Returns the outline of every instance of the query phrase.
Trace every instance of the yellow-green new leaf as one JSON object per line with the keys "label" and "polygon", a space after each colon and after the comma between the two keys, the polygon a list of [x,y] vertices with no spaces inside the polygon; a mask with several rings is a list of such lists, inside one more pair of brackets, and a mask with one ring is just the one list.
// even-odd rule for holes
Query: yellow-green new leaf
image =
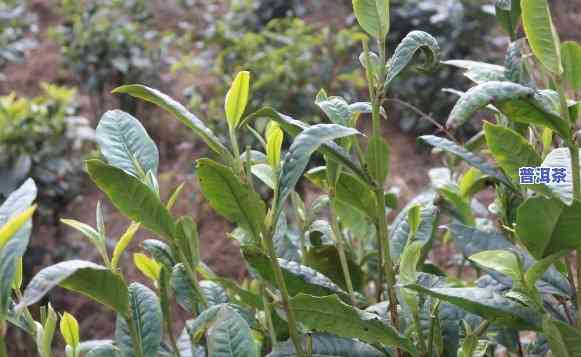
{"label": "yellow-green new leaf", "polygon": [[275,121],[271,121],[266,131],[266,148],[267,160],[271,167],[275,169],[280,165],[281,149],[284,137],[284,133],[280,127]]}
{"label": "yellow-green new leaf", "polygon": [[2,249],[5,245],[18,231],[32,216],[36,209],[36,205],[33,205],[21,213],[15,216],[9,220],[5,225],[0,228],[0,249]]}
{"label": "yellow-green new leaf", "polygon": [[353,7],[355,15],[361,27],[370,35],[379,40],[383,41],[389,32],[390,22],[389,0],[353,0]]}
{"label": "yellow-green new leaf", "polygon": [[510,277],[515,281],[522,281],[522,276],[521,265],[517,256],[512,251],[504,250],[491,250],[487,251],[483,251],[470,256],[468,259],[483,267],[494,270]]}
{"label": "yellow-green new leaf", "polygon": [[121,237],[115,247],[112,258],[111,263],[111,268],[114,272],[118,265],[118,263],[123,253],[129,244],[133,239],[136,233],[140,226],[140,223],[132,222],[125,232]]}
{"label": "yellow-green new leaf", "polygon": [[145,276],[154,281],[158,281],[160,275],[161,269],[161,265],[153,259],[150,258],[146,255],[142,253],[135,253],[133,256],[133,260],[135,265]]}
{"label": "yellow-green new leaf", "polygon": [[22,257],[18,257],[16,261],[16,267],[14,275],[14,279],[12,285],[14,290],[20,291],[22,286],[23,278],[23,261]]}
{"label": "yellow-green new leaf", "polygon": [[563,67],[561,62],[560,43],[558,35],[552,21],[548,0],[521,0],[523,26],[530,46],[534,54],[547,70],[554,74],[559,75],[563,74]]}
{"label": "yellow-green new leaf", "polygon": [[246,108],[248,101],[249,93],[250,73],[246,71],[240,71],[238,74],[232,84],[226,96],[225,107],[226,116],[228,123],[231,128],[236,128]]}
{"label": "yellow-green new leaf", "polygon": [[69,313],[65,312],[62,317],[60,323],[60,331],[67,345],[76,348],[80,343],[80,339],[79,326],[77,320]]}

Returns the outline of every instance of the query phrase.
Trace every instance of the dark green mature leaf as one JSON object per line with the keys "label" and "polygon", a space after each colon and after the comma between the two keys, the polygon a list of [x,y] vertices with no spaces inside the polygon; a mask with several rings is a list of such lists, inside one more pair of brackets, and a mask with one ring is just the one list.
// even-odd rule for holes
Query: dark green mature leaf
{"label": "dark green mature leaf", "polygon": [[[505,76],[508,80],[516,83],[525,84],[529,81],[527,70],[524,63],[523,53],[522,49],[524,46],[525,39],[521,39],[510,43],[505,56]],[[518,2],[518,0],[514,0],[513,2]]]}
{"label": "dark green mature leaf", "polygon": [[368,34],[381,41],[383,41],[389,31],[390,23],[389,0],[353,0],[353,7],[355,15],[360,25]]}
{"label": "dark green mature leaf", "polygon": [[93,299],[100,303],[105,305],[124,315],[128,314],[128,291],[125,283],[120,276],[113,273],[107,268],[88,261],[76,260],[70,260],[53,265],[45,268],[35,275],[25,290],[22,299],[16,309],[18,310],[31,305],[37,302],[41,299],[53,288],[57,286],[80,293]]}
{"label": "dark green mature leaf", "polygon": [[315,103],[327,116],[330,120],[333,123],[341,125],[346,126],[348,125],[352,115],[349,105],[344,98],[336,96],[326,97],[323,92],[322,94],[317,96]]}
{"label": "dark green mature leaf", "polygon": [[85,354],[85,357],[121,357],[122,355],[118,348],[112,345],[103,345],[95,347]]}
{"label": "dark green mature leaf", "polygon": [[472,166],[477,168],[484,174],[495,177],[500,181],[510,186],[510,184],[501,172],[483,158],[455,143],[447,139],[431,135],[426,135],[424,136],[420,136],[419,139],[434,147],[458,156]]}
{"label": "dark green mature leaf", "polygon": [[0,227],[6,224],[8,220],[28,208],[36,198],[37,192],[37,188],[33,179],[29,178],[17,189],[9,195],[0,207]]}
{"label": "dark green mature leaf", "polygon": [[279,189],[276,201],[277,203],[275,218],[276,218],[288,196],[293,190],[295,186],[302,175],[307,165],[311,155],[322,145],[327,142],[340,138],[360,133],[355,129],[333,124],[319,124],[314,126],[307,128],[296,137],[285,156],[281,171],[279,185]]}
{"label": "dark green mature leaf", "polygon": [[195,291],[190,280],[182,263],[175,266],[171,274],[170,282],[173,290],[174,290],[177,303],[184,309],[189,312],[192,313],[196,311],[196,304],[201,300]]}
{"label": "dark green mature leaf", "polygon": [[[338,249],[333,245],[323,245],[319,246],[314,246],[309,248],[305,257],[303,257],[305,264],[328,277],[335,283],[345,290],[347,290],[347,286],[341,264]],[[361,290],[363,287],[363,272],[360,267],[354,260],[352,256],[348,254],[347,257],[347,262],[350,274],[352,284],[355,290]]]}
{"label": "dark green mature leaf", "polygon": [[259,357],[258,349],[253,339],[249,325],[236,311],[227,305],[223,305],[219,310],[216,317],[215,322],[208,331],[207,340],[208,338],[208,351],[210,356],[221,357]]}
{"label": "dark green mature leaf", "polygon": [[[409,210],[416,204],[411,205],[406,205],[394,220],[390,229],[390,237],[389,241],[390,247],[390,253],[394,262],[398,262],[408,241],[410,233],[410,227],[408,215]],[[435,227],[438,210],[431,202],[427,202],[421,207],[420,214],[420,223],[416,234],[414,240],[424,243],[423,254],[425,254],[429,248]]]}
{"label": "dark green mature leaf", "polygon": [[512,180],[518,181],[519,175],[519,169],[522,167],[538,167],[541,162],[541,158],[536,152],[533,146],[523,136],[508,128],[499,125],[495,125],[485,121],[484,128],[487,144],[494,158]]}
{"label": "dark green mature leaf", "polygon": [[[139,347],[144,357],[156,357],[159,350],[163,332],[162,327],[162,312],[159,300],[153,291],[144,285],[137,283],[132,283],[129,287],[129,306],[133,328],[139,339]],[[138,347],[133,344],[126,320],[122,317],[118,315],[115,336],[123,357],[131,357],[135,355],[134,350]]]}
{"label": "dark green mature leaf", "polygon": [[148,252],[155,260],[162,264],[170,271],[172,270],[176,263],[176,260],[170,246],[160,240],[149,239],[142,242],[142,246],[144,250]]}
{"label": "dark green mature leaf", "polygon": [[553,356],[566,357],[577,357],[581,356],[581,330],[572,326],[566,324],[560,321],[556,320],[551,316],[547,314],[543,319],[543,332],[547,339]]}
{"label": "dark green mature leaf", "polygon": [[266,211],[265,205],[259,194],[254,191],[251,187],[241,181],[233,172],[230,168],[209,159],[202,158],[197,161],[197,172],[202,192],[213,208],[219,213],[228,219],[242,226],[251,232],[256,241],[258,241],[263,228]]}
{"label": "dark green mature leaf", "polygon": [[552,21],[549,5],[547,0],[521,0],[523,26],[530,46],[534,54],[547,70],[554,74],[560,75],[563,71],[560,52],[560,41],[556,30]]}
{"label": "dark green mature leaf", "polygon": [[310,329],[334,334],[338,336],[349,338],[356,338],[362,341],[370,343],[379,343],[389,346],[399,347],[413,354],[416,354],[416,350],[412,342],[407,338],[401,335],[392,327],[384,323],[374,314],[355,308],[344,303],[335,295],[320,297],[312,296],[304,294],[300,294],[290,300],[291,306],[296,314],[297,320]]}
{"label": "dark green mature leaf", "polygon": [[428,289],[417,284],[405,285],[405,287],[442,300],[457,306],[469,312],[483,317],[492,320],[496,323],[520,329],[529,330],[540,330],[541,321],[541,317],[539,313],[532,309],[524,306],[516,301],[506,298],[499,294],[489,289],[481,288],[436,288]]}
{"label": "dark green mature leaf", "polygon": [[137,118],[127,113],[119,110],[112,110],[105,113],[101,118],[96,130],[96,136],[99,147],[103,155],[109,164],[130,173],[139,178],[143,179],[148,171],[152,171],[156,175],[159,163],[159,153],[155,144]]}
{"label": "dark green mature leaf", "polygon": [[140,223],[145,227],[156,233],[166,239],[171,239],[175,233],[175,225],[172,217],[157,195],[146,185],[133,176],[118,168],[106,164],[100,160],[92,159],[86,161],[86,166],[90,177],[101,190],[106,194],[117,209],[134,221]]}
{"label": "dark green mature leaf", "polygon": [[[540,259],[563,250],[570,250],[581,247],[581,235],[578,234],[581,230],[581,201],[574,201],[571,206],[567,206],[555,199],[549,199],[541,197],[531,197],[524,202],[517,210],[517,234],[520,240],[534,257]],[[542,214],[542,219],[538,219],[540,214]]]}
{"label": "dark green mature leaf", "polygon": [[130,95],[152,103],[175,115],[180,121],[191,129],[197,135],[201,137],[210,148],[222,157],[232,158],[232,154],[228,150],[208,127],[199,119],[182,105],[167,95],[155,89],[140,85],[124,85],[113,90],[113,93],[125,93]]}
{"label": "dark green mature leaf", "polygon": [[[369,345],[354,339],[342,338],[330,334],[320,333],[314,333],[310,335],[312,342],[312,357],[378,357],[385,356],[380,351]],[[290,340],[279,344],[274,347],[272,352],[267,355],[267,357],[296,357],[297,355],[293,344]],[[302,339],[303,351],[307,349],[308,337],[303,335]]]}
{"label": "dark green mature leaf", "polygon": [[564,70],[564,78],[568,81],[571,86],[572,90],[577,90],[581,88],[581,46],[579,43],[572,41],[566,41],[561,44],[561,52]]}
{"label": "dark green mature leaf", "polygon": [[463,94],[454,107],[449,116],[446,126],[451,129],[458,128],[472,117],[474,113],[492,103],[500,102],[532,97],[535,93],[534,89],[510,82],[506,82],[490,81],[473,87]]}
{"label": "dark green mature leaf", "polygon": [[[545,158],[541,166],[544,167],[562,167],[566,168],[567,175],[567,179],[563,182],[558,183],[552,182],[547,185],[550,191],[564,203],[569,206],[573,203],[573,184],[571,164],[571,157],[569,149],[565,148],[558,148],[551,151]],[[581,165],[581,158],[580,163]]]}
{"label": "dark green mature leaf", "polygon": [[[441,63],[447,65],[467,70],[463,73],[469,79],[477,84],[493,81],[506,81],[505,72],[505,68],[501,66],[481,62],[466,60],[448,60]],[[457,92],[461,95],[463,92]]]}
{"label": "dark green mature leaf", "polygon": [[[264,117],[271,119],[278,123],[287,134],[294,137],[309,127],[308,125],[283,114],[279,113],[271,107],[265,107],[252,114],[247,117],[242,125],[256,119]],[[355,160],[352,160],[348,153],[338,145],[333,142],[326,142],[321,145],[319,149],[320,152],[343,165],[350,170],[365,183],[372,185],[373,183],[371,179],[363,169],[359,166]]]}
{"label": "dark green mature leaf", "polygon": [[[458,223],[451,223],[449,227],[455,242],[457,248],[466,258],[482,251],[499,250],[511,250],[517,252],[523,260],[524,269],[529,269],[538,263],[526,252],[518,248],[504,237],[501,233],[484,231]],[[551,268],[542,272],[541,280],[536,283],[537,288],[544,293],[566,296],[570,295],[571,289],[566,279],[555,268]],[[512,282],[500,279],[496,274],[493,278],[509,288]]]}
{"label": "dark green mature leaf", "polygon": [[204,296],[209,306],[212,306],[221,304],[228,303],[229,299],[225,289],[221,285],[216,282],[209,280],[201,280],[199,284],[201,292]]}
{"label": "dark green mature leaf", "polygon": [[370,217],[374,216],[375,199],[372,193],[365,184],[349,173],[342,172],[336,184],[336,199],[358,210],[362,213]]}
{"label": "dark green mature leaf", "polygon": [[380,135],[376,135],[374,134],[369,141],[365,159],[369,173],[378,183],[383,183],[388,175],[389,171],[389,167],[390,151],[388,142]]}
{"label": "dark green mature leaf", "polygon": [[[290,296],[293,296],[303,292],[311,295],[322,296],[333,294],[338,294],[348,302],[348,294],[343,291],[328,278],[315,270],[306,266],[278,258]],[[259,251],[250,247],[242,247],[243,254],[246,260],[255,271],[264,279],[273,284],[277,284],[269,258]]]}
{"label": "dark green mature leaf", "polygon": [[523,274],[518,256],[514,252],[505,250],[490,250],[488,251],[483,251],[475,254],[469,257],[471,261],[476,263],[481,266],[501,273],[510,277],[515,281],[521,281]]}
{"label": "dark green mature leaf", "polygon": [[412,60],[417,52],[420,51],[425,57],[425,61],[420,68],[425,71],[431,71],[438,67],[440,60],[440,48],[435,38],[423,31],[413,31],[406,35],[406,36],[397,47],[389,63],[388,73],[385,84],[386,87],[399,75]]}

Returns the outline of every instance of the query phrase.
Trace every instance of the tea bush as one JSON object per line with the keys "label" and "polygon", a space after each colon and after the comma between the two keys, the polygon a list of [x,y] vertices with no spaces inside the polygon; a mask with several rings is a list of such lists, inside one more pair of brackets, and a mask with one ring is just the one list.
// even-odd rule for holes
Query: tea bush
{"label": "tea bush", "polygon": [[[349,28],[335,31],[332,27],[318,28],[295,16],[270,18],[267,22],[256,15],[262,7],[269,3],[239,1],[232,4],[228,12],[223,15],[214,14],[219,20],[211,22],[212,24],[202,37],[203,53],[195,58],[197,65],[193,70],[203,75],[211,74],[218,82],[210,88],[199,89],[193,86],[188,89],[187,93],[190,98],[190,107],[200,110],[210,118],[218,131],[225,131],[221,117],[221,101],[214,98],[226,92],[231,81],[232,68],[246,69],[253,73],[263,74],[254,84],[254,95],[249,104],[250,108],[258,108],[262,105],[272,106],[299,117],[310,123],[320,122],[319,111],[312,101],[321,87],[333,92],[341,93],[350,100],[357,99],[357,91],[365,87],[365,83],[361,80],[361,71],[355,62],[353,54],[358,45],[359,31]],[[245,143],[252,143],[252,135],[242,138]],[[300,11],[296,10],[289,13],[294,15]],[[188,56],[182,61],[188,64]]]}
{"label": "tea bush", "polygon": [[[267,106],[246,116],[251,96],[249,71],[240,71],[232,82],[223,104],[229,140],[220,138],[184,106],[156,89],[136,84],[119,87],[113,92],[140,98],[169,112],[207,144],[213,157],[196,159],[196,176],[203,195],[213,209],[235,225],[231,235],[238,240],[251,276],[242,284],[218,276],[201,261],[196,218],[176,215],[171,211],[184,186],[177,186],[167,199],[161,197],[157,179],[159,164],[158,149],[136,117],[116,109],[103,114],[96,131],[102,158],[85,161],[88,174],[118,210],[132,221],[110,250],[106,223],[98,207],[96,227],[73,220],[62,221],[83,233],[101,255],[100,263],[78,260],[64,261],[40,270],[21,293],[22,279],[20,261],[29,239],[36,187],[29,179],[0,206],[0,263],[2,268],[0,356],[6,356],[4,333],[8,322],[33,336],[41,356],[50,356],[58,315],[48,304],[37,322],[29,309],[56,286],[78,292],[106,306],[117,314],[114,340],[81,341],[82,335],[74,316],[64,313],[59,327],[65,341],[66,356],[324,356],[492,356],[501,346],[515,356],[579,356],[581,345],[581,264],[571,264],[570,257],[581,257],[581,188],[579,148],[574,136],[579,105],[566,94],[580,87],[576,69],[581,46],[572,42],[561,44],[546,0],[498,1],[496,14],[515,42],[509,48],[505,66],[465,60],[447,60],[444,64],[463,68],[475,85],[459,97],[446,122],[446,137],[427,135],[419,139],[437,149],[446,165],[431,172],[432,185],[399,209],[398,198],[384,188],[389,178],[389,136],[382,136],[382,110],[387,90],[418,53],[423,55],[422,70],[434,70],[440,62],[440,48],[435,38],[423,31],[411,31],[388,57],[385,40],[390,28],[390,6],[385,0],[354,0],[356,20],[373,41],[363,40],[361,58],[369,89],[369,101],[353,103],[321,91],[314,101],[327,116],[328,123],[309,125]],[[132,259],[149,283],[127,282],[120,261],[139,228],[145,228],[156,238],[145,240]],[[443,241],[453,243],[464,261],[455,268],[462,272],[466,263],[475,268],[476,279],[452,276],[434,260]],[[463,145],[455,139],[452,131],[479,117],[481,109],[487,112],[483,131]],[[240,134],[253,128],[259,118],[270,121],[257,149],[239,150]],[[294,188],[302,177],[321,188],[321,196],[306,204]],[[176,335],[174,300],[190,319]],[[371,129],[364,135],[354,128],[362,113],[371,113]],[[325,164],[305,171],[312,155],[322,155]],[[522,17],[525,38],[517,39],[515,30]],[[489,205],[479,193],[494,192],[496,198]],[[553,89],[543,89],[540,79],[549,78]],[[283,138],[292,138],[292,145],[283,153]],[[535,167],[549,169],[549,181],[541,169],[535,180]],[[269,189],[269,195],[260,195],[261,186]],[[398,211],[389,223],[391,211]]]}
{"label": "tea bush", "polygon": [[76,97],[75,89],[53,85],[46,83],[41,83],[42,94],[33,98],[20,97],[13,93],[0,98],[0,191],[0,197],[5,198],[28,177],[34,178],[40,189],[39,200],[43,214],[48,217],[56,213],[66,203],[77,195],[80,190],[83,174],[81,157],[85,151],[87,144],[94,141],[94,132],[87,119],[77,116]]}
{"label": "tea bush", "polygon": [[[25,3],[16,1],[9,1],[7,0],[0,3],[0,71],[8,62],[23,62],[25,51],[34,47],[36,44],[35,40],[27,36],[27,34],[36,32],[36,17],[29,12]],[[4,76],[0,72],[0,79]]]}
{"label": "tea bush", "polygon": [[[71,70],[81,87],[89,92],[91,96],[93,109],[97,114],[105,109],[104,96],[110,89],[128,82],[148,83],[153,86],[158,84],[161,70],[165,64],[164,60],[170,37],[165,37],[160,33],[151,29],[153,16],[148,2],[141,0],[120,1],[116,0],[96,1],[78,1],[62,0],[62,13],[65,19],[63,24],[53,29],[52,34],[61,47],[65,67]],[[123,99],[119,101],[121,108],[132,113],[136,111],[136,101]]]}

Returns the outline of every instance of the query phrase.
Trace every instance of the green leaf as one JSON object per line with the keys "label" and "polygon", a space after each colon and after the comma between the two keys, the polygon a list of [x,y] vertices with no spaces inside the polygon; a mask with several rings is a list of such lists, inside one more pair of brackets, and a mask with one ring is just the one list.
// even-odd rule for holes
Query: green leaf
{"label": "green leaf", "polygon": [[272,121],[267,128],[266,133],[266,150],[267,160],[270,166],[274,169],[278,168],[280,163],[281,155],[281,149],[284,137],[284,134],[280,127],[276,122]]}
{"label": "green leaf", "polygon": [[353,0],[353,7],[355,15],[361,27],[371,36],[381,41],[384,41],[389,31],[390,23],[389,0]]}
{"label": "green leaf", "polygon": [[14,237],[18,232],[26,223],[30,221],[36,209],[36,205],[34,205],[25,210],[9,219],[4,225],[0,227],[0,250],[8,243],[10,239]]}
{"label": "green leaf", "polygon": [[95,347],[88,352],[86,353],[85,357],[120,357],[121,355],[119,349],[112,345],[101,345],[103,346],[99,346]]}
{"label": "green leaf", "polygon": [[[573,184],[571,164],[571,158],[569,149],[565,148],[558,148],[553,150],[547,155],[542,163],[542,167],[566,167],[567,177],[565,182],[556,183],[552,182],[546,185],[556,198],[557,197],[565,204],[569,206],[572,205],[574,196],[573,193]],[[581,157],[580,159],[580,165],[581,163]]]}
{"label": "green leaf", "polygon": [[571,206],[567,206],[555,199],[549,199],[542,197],[531,197],[524,202],[517,210],[517,224],[516,231],[519,238],[522,243],[535,258],[540,259],[563,250],[570,250],[581,247],[581,237],[579,233],[581,230],[581,201],[574,201]]}
{"label": "green leaf", "polygon": [[77,221],[73,219],[61,219],[60,221],[65,224],[75,229],[81,233],[87,238],[91,241],[92,244],[98,247],[102,244],[103,238],[99,232],[89,225],[82,222]]}
{"label": "green leaf", "polygon": [[447,139],[431,135],[426,135],[424,136],[420,136],[419,139],[434,147],[445,151],[459,157],[470,165],[479,169],[482,173],[496,178],[507,185],[510,185],[510,183],[499,170],[489,163],[483,158],[455,143]]}
{"label": "green leaf", "polygon": [[[405,206],[394,220],[390,230],[390,238],[388,244],[390,244],[390,253],[394,262],[398,262],[410,237],[410,226],[408,214],[411,209],[419,203],[413,203]],[[428,251],[435,227],[438,210],[431,202],[424,202],[420,210],[420,219],[418,229],[413,239],[422,243],[424,247],[422,254],[423,257]]]}
{"label": "green leaf", "polygon": [[347,102],[344,98],[336,96],[328,97],[317,96],[315,103],[327,116],[332,123],[344,126],[348,126],[351,118],[353,114]]}
{"label": "green leaf", "polygon": [[238,73],[226,95],[225,104],[225,112],[228,123],[231,128],[236,128],[246,108],[248,101],[249,93],[250,73],[247,71],[242,71]]}
{"label": "green leaf", "polygon": [[234,174],[230,168],[222,165],[212,160],[204,158],[197,160],[197,173],[203,195],[217,212],[229,220],[235,222],[251,232],[255,240],[258,241],[262,232],[266,213],[265,205],[259,194],[254,191],[251,187],[244,183]]}
{"label": "green leaf", "polygon": [[375,199],[368,187],[354,176],[343,171],[336,184],[336,199],[358,210],[362,213],[370,217],[374,217],[375,213]]}
{"label": "green leaf", "polygon": [[251,167],[251,171],[253,175],[257,177],[257,178],[271,189],[274,190],[275,187],[276,177],[275,173],[272,167],[268,164],[264,164],[260,163],[261,164],[256,164]]}
{"label": "green leaf", "polygon": [[172,251],[170,247],[165,243],[161,241],[152,239],[149,239],[142,242],[143,249],[153,256],[155,260],[161,263],[171,272],[176,263],[176,260]]}
{"label": "green leaf", "polygon": [[[358,340],[338,337],[330,334],[320,333],[310,333],[310,337],[304,336],[302,338],[303,352],[307,349],[308,338],[311,338],[312,350],[312,357],[378,357],[385,356],[375,348]],[[280,343],[274,346],[272,352],[267,355],[267,357],[297,357],[293,343],[290,340],[283,343]]]}
{"label": "green leaf", "polygon": [[28,208],[36,198],[37,192],[35,181],[29,178],[17,189],[9,195],[0,207],[0,227],[5,225],[11,217],[15,216]]}
{"label": "green leaf", "polygon": [[153,259],[144,254],[140,253],[134,253],[133,260],[135,265],[141,272],[143,274],[152,281],[157,282],[159,279],[161,271],[161,265]]}
{"label": "green leaf", "polygon": [[182,263],[176,265],[173,269],[170,280],[172,288],[175,292],[176,300],[181,307],[187,311],[191,313],[196,312],[196,306],[197,302],[201,300],[197,294],[194,290],[191,282],[187,275],[186,271]]}
{"label": "green leaf", "polygon": [[566,357],[577,357],[581,356],[581,330],[554,319],[553,317],[547,314],[543,319],[543,332],[547,340],[553,356]]}
{"label": "green leaf", "polygon": [[225,303],[228,303],[229,299],[225,289],[221,285],[216,282],[209,280],[203,280],[199,282],[200,289],[206,300],[209,306],[213,306]]}
{"label": "green leaf", "polygon": [[571,89],[575,90],[579,90],[581,87],[581,45],[574,41],[566,41],[561,44],[561,50],[564,72],[564,78],[570,83]]}
{"label": "green leaf", "polygon": [[117,209],[134,221],[141,223],[142,225],[166,239],[171,239],[174,234],[175,227],[172,216],[162,203],[157,195],[146,185],[134,177],[126,173],[122,170],[106,164],[99,160],[92,159],[85,162],[90,177],[101,190],[106,194]]}
{"label": "green leaf", "polygon": [[[345,280],[345,276],[342,269],[338,249],[333,245],[323,245],[321,246],[314,246],[309,248],[306,255],[302,258],[305,264],[326,276],[343,289],[347,291],[347,285]],[[363,287],[363,272],[360,267],[354,260],[352,256],[348,253],[347,258],[347,262],[352,284],[355,290],[361,290]]]}
{"label": "green leaf", "polygon": [[483,317],[499,324],[525,330],[532,330],[539,331],[541,323],[541,317],[538,312],[530,308],[524,306],[515,300],[509,299],[487,288],[436,288],[428,289],[416,284],[404,286],[405,287],[436,298],[457,306],[469,312]]}
{"label": "green leaf", "polygon": [[494,158],[511,179],[518,182],[519,176],[519,169],[522,167],[538,167],[541,162],[541,158],[527,139],[513,130],[499,125],[495,125],[485,121],[484,128],[487,144]]}
{"label": "green leaf", "polygon": [[162,327],[162,313],[159,299],[151,289],[139,283],[132,283],[129,287],[129,305],[132,327],[136,334],[139,342],[139,346],[135,346],[131,337],[129,327],[125,319],[118,316],[115,334],[117,343],[124,357],[130,357],[135,355],[134,350],[138,348],[141,350],[144,357],[156,357],[159,350],[163,332]]}
{"label": "green leaf", "polygon": [[386,78],[385,87],[387,87],[410,63],[418,51],[424,55],[425,61],[419,68],[424,71],[431,71],[438,67],[441,55],[439,46],[435,38],[423,31],[412,31],[405,37],[397,47],[389,63],[388,73]]}
{"label": "green leaf", "polygon": [[474,113],[492,103],[507,101],[532,97],[535,93],[534,89],[510,82],[503,82],[494,81],[483,83],[471,88],[460,97],[449,116],[446,126],[451,129],[458,128],[472,117]]}
{"label": "green leaf", "polygon": [[369,141],[365,160],[370,176],[374,178],[378,183],[383,183],[387,177],[389,172],[389,165],[390,151],[388,142],[380,135],[372,135]]}
{"label": "green leaf", "polygon": [[125,171],[143,180],[147,172],[151,171],[155,174],[157,174],[159,162],[159,153],[157,147],[144,128],[138,119],[127,113],[119,110],[112,110],[105,113],[101,118],[96,130],[96,137],[101,152],[109,164]]}
{"label": "green leaf", "polygon": [[43,269],[35,275],[28,285],[19,304],[15,309],[20,310],[37,302],[41,299],[51,290],[58,285],[66,289],[77,292],[89,297],[102,304],[113,309],[121,314],[126,315],[128,311],[128,291],[123,279],[119,276],[113,273],[105,267],[87,261],[77,260],[70,260],[53,265]]}
{"label": "green leaf", "polygon": [[221,307],[217,314],[215,323],[210,328],[207,335],[208,343],[208,351],[210,356],[221,357],[259,357],[258,347],[255,343],[248,323],[233,309],[226,305]]}
{"label": "green leaf", "polygon": [[[464,75],[465,76],[472,81],[477,84],[494,81],[506,81],[506,69],[501,66],[481,62],[466,60],[447,60],[440,63],[465,70]],[[456,92],[461,96],[463,92]]]}
{"label": "green leaf", "polygon": [[[278,260],[290,295],[293,296],[303,292],[312,295],[321,296],[337,294],[349,302],[349,296],[327,277],[313,269],[295,262],[291,262],[280,258]],[[264,279],[272,284],[276,284],[275,276],[269,258],[258,250],[250,247],[242,247],[243,254],[245,259],[254,270]]]}
{"label": "green leaf", "polygon": [[195,134],[201,137],[208,146],[221,157],[226,157],[232,160],[232,155],[228,150],[209,128],[206,127],[204,123],[182,105],[167,95],[157,90],[141,85],[124,85],[113,90],[112,93],[125,93],[152,103],[162,108],[177,117],[183,124],[192,129]]}
{"label": "green leaf", "polygon": [[120,260],[127,247],[133,239],[136,233],[140,226],[138,223],[132,222],[121,237],[115,246],[112,257],[111,262],[111,268],[114,272],[117,268]]}
{"label": "green leaf", "polygon": [[407,338],[401,335],[392,327],[384,323],[375,315],[355,308],[344,303],[335,295],[320,297],[312,296],[304,294],[300,294],[290,300],[290,304],[296,315],[297,320],[311,330],[321,331],[334,334],[341,337],[350,338],[355,338],[368,343],[379,343],[388,346],[399,347],[416,356],[417,352],[412,342]]}
{"label": "green leaf", "polygon": [[528,287],[535,286],[536,282],[543,277],[543,276],[551,266],[561,258],[566,255],[567,251],[561,251],[535,262],[525,273],[525,281]]}
{"label": "green leaf", "polygon": [[560,47],[560,41],[556,30],[552,21],[549,5],[547,0],[521,0],[523,26],[530,46],[534,54],[547,70],[554,74],[559,75],[563,74],[563,67],[561,62]]}
{"label": "green leaf", "polygon": [[80,343],[80,337],[79,326],[77,320],[72,315],[67,312],[65,312],[62,317],[60,323],[60,331],[67,345],[72,347],[76,349]]}
{"label": "green leaf", "polygon": [[[359,178],[368,185],[372,186],[373,184],[372,180],[356,161],[352,159],[346,151],[334,142],[326,142],[321,145],[318,150],[325,155],[343,165],[354,173]],[[280,113],[269,107],[265,107],[247,117],[244,122],[246,123],[264,117],[276,121],[289,136],[295,137],[308,128],[309,126],[299,121]]]}
{"label": "green leaf", "polygon": [[514,252],[505,250],[490,250],[488,251],[483,251],[470,256],[469,259],[481,266],[504,274],[510,277],[515,281],[522,281],[522,271],[518,256]]}
{"label": "green leaf", "polygon": [[290,147],[285,157],[280,175],[279,188],[276,200],[277,204],[275,218],[279,214],[289,194],[293,191],[295,186],[302,175],[307,165],[311,155],[322,145],[329,141],[360,133],[355,129],[349,128],[334,124],[319,124],[306,129],[297,136]]}
{"label": "green leaf", "polygon": [[[41,319],[44,319],[42,326],[40,324],[36,325],[35,337],[37,345],[37,350],[41,357],[47,357],[52,355],[52,345],[56,329],[58,318],[57,314],[49,303],[46,308],[41,307],[41,311],[44,310],[44,313],[41,313]],[[75,336],[78,344],[78,340],[79,342],[78,330],[77,332],[77,336]]]}
{"label": "green leaf", "polygon": [[191,217],[185,216],[179,219],[177,224],[176,245],[177,245],[176,249],[182,253],[185,258],[183,262],[189,265],[194,271],[200,263],[199,238],[197,228],[197,226]]}

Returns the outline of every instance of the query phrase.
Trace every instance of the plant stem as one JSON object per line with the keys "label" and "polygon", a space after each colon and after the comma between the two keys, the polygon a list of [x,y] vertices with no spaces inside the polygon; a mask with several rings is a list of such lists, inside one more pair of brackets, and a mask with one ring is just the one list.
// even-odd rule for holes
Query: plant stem
{"label": "plant stem", "polygon": [[[175,251],[179,252],[180,259],[181,259],[189,279],[191,283],[194,290],[198,296],[204,308],[204,309],[208,308],[208,303],[199,286],[198,280],[196,274],[192,268],[184,253],[180,249],[176,247]],[[198,309],[193,309],[196,310]]]}
{"label": "plant stem", "polygon": [[380,246],[380,258],[383,254],[383,264],[380,269],[384,269],[388,292],[390,316],[391,321],[395,328],[399,330],[399,319],[397,309],[397,299],[395,290],[396,278],[394,267],[391,259],[389,243],[389,234],[386,215],[383,204],[384,200],[384,191],[381,187],[375,190],[377,205],[378,235],[377,239]]}
{"label": "plant stem", "polygon": [[[581,182],[581,177],[579,163],[579,149],[575,143],[574,136],[575,122],[571,120],[570,113],[568,107],[567,99],[565,91],[565,83],[560,75],[559,75],[556,81],[560,100],[561,114],[564,120],[571,124],[571,136],[568,138],[564,138],[569,149],[571,160],[571,164],[573,193],[576,200],[581,200],[581,190],[580,186]],[[576,292],[577,308],[577,326],[581,328],[581,248],[576,250],[577,262],[577,288]]]}
{"label": "plant stem", "polygon": [[260,280],[260,289],[262,297],[267,327],[269,334],[271,345],[273,347],[275,346],[277,341],[273,323],[272,318],[269,302],[268,296],[266,293],[264,283]]}
{"label": "plant stem", "polygon": [[357,305],[357,302],[354,291],[351,278],[347,259],[344,246],[344,240],[343,235],[339,226],[337,219],[337,213],[335,205],[335,195],[334,190],[331,194],[331,210],[330,214],[331,218],[331,226],[334,238],[337,245],[337,249],[339,254],[339,258],[347,288],[348,292],[350,296],[351,302],[354,307]]}
{"label": "plant stem", "polygon": [[268,252],[274,272],[276,281],[281,295],[283,307],[287,315],[287,320],[289,329],[289,333],[298,357],[304,357],[305,355],[303,351],[296,320],[293,309],[291,308],[288,290],[284,278],[273,243],[272,235],[267,233],[264,236],[263,242]]}
{"label": "plant stem", "polygon": [[235,133],[235,129],[229,127],[229,136],[231,143],[233,151],[234,156],[233,161],[234,168],[236,173],[241,173],[242,171],[242,165],[240,161],[240,152],[238,142]]}

